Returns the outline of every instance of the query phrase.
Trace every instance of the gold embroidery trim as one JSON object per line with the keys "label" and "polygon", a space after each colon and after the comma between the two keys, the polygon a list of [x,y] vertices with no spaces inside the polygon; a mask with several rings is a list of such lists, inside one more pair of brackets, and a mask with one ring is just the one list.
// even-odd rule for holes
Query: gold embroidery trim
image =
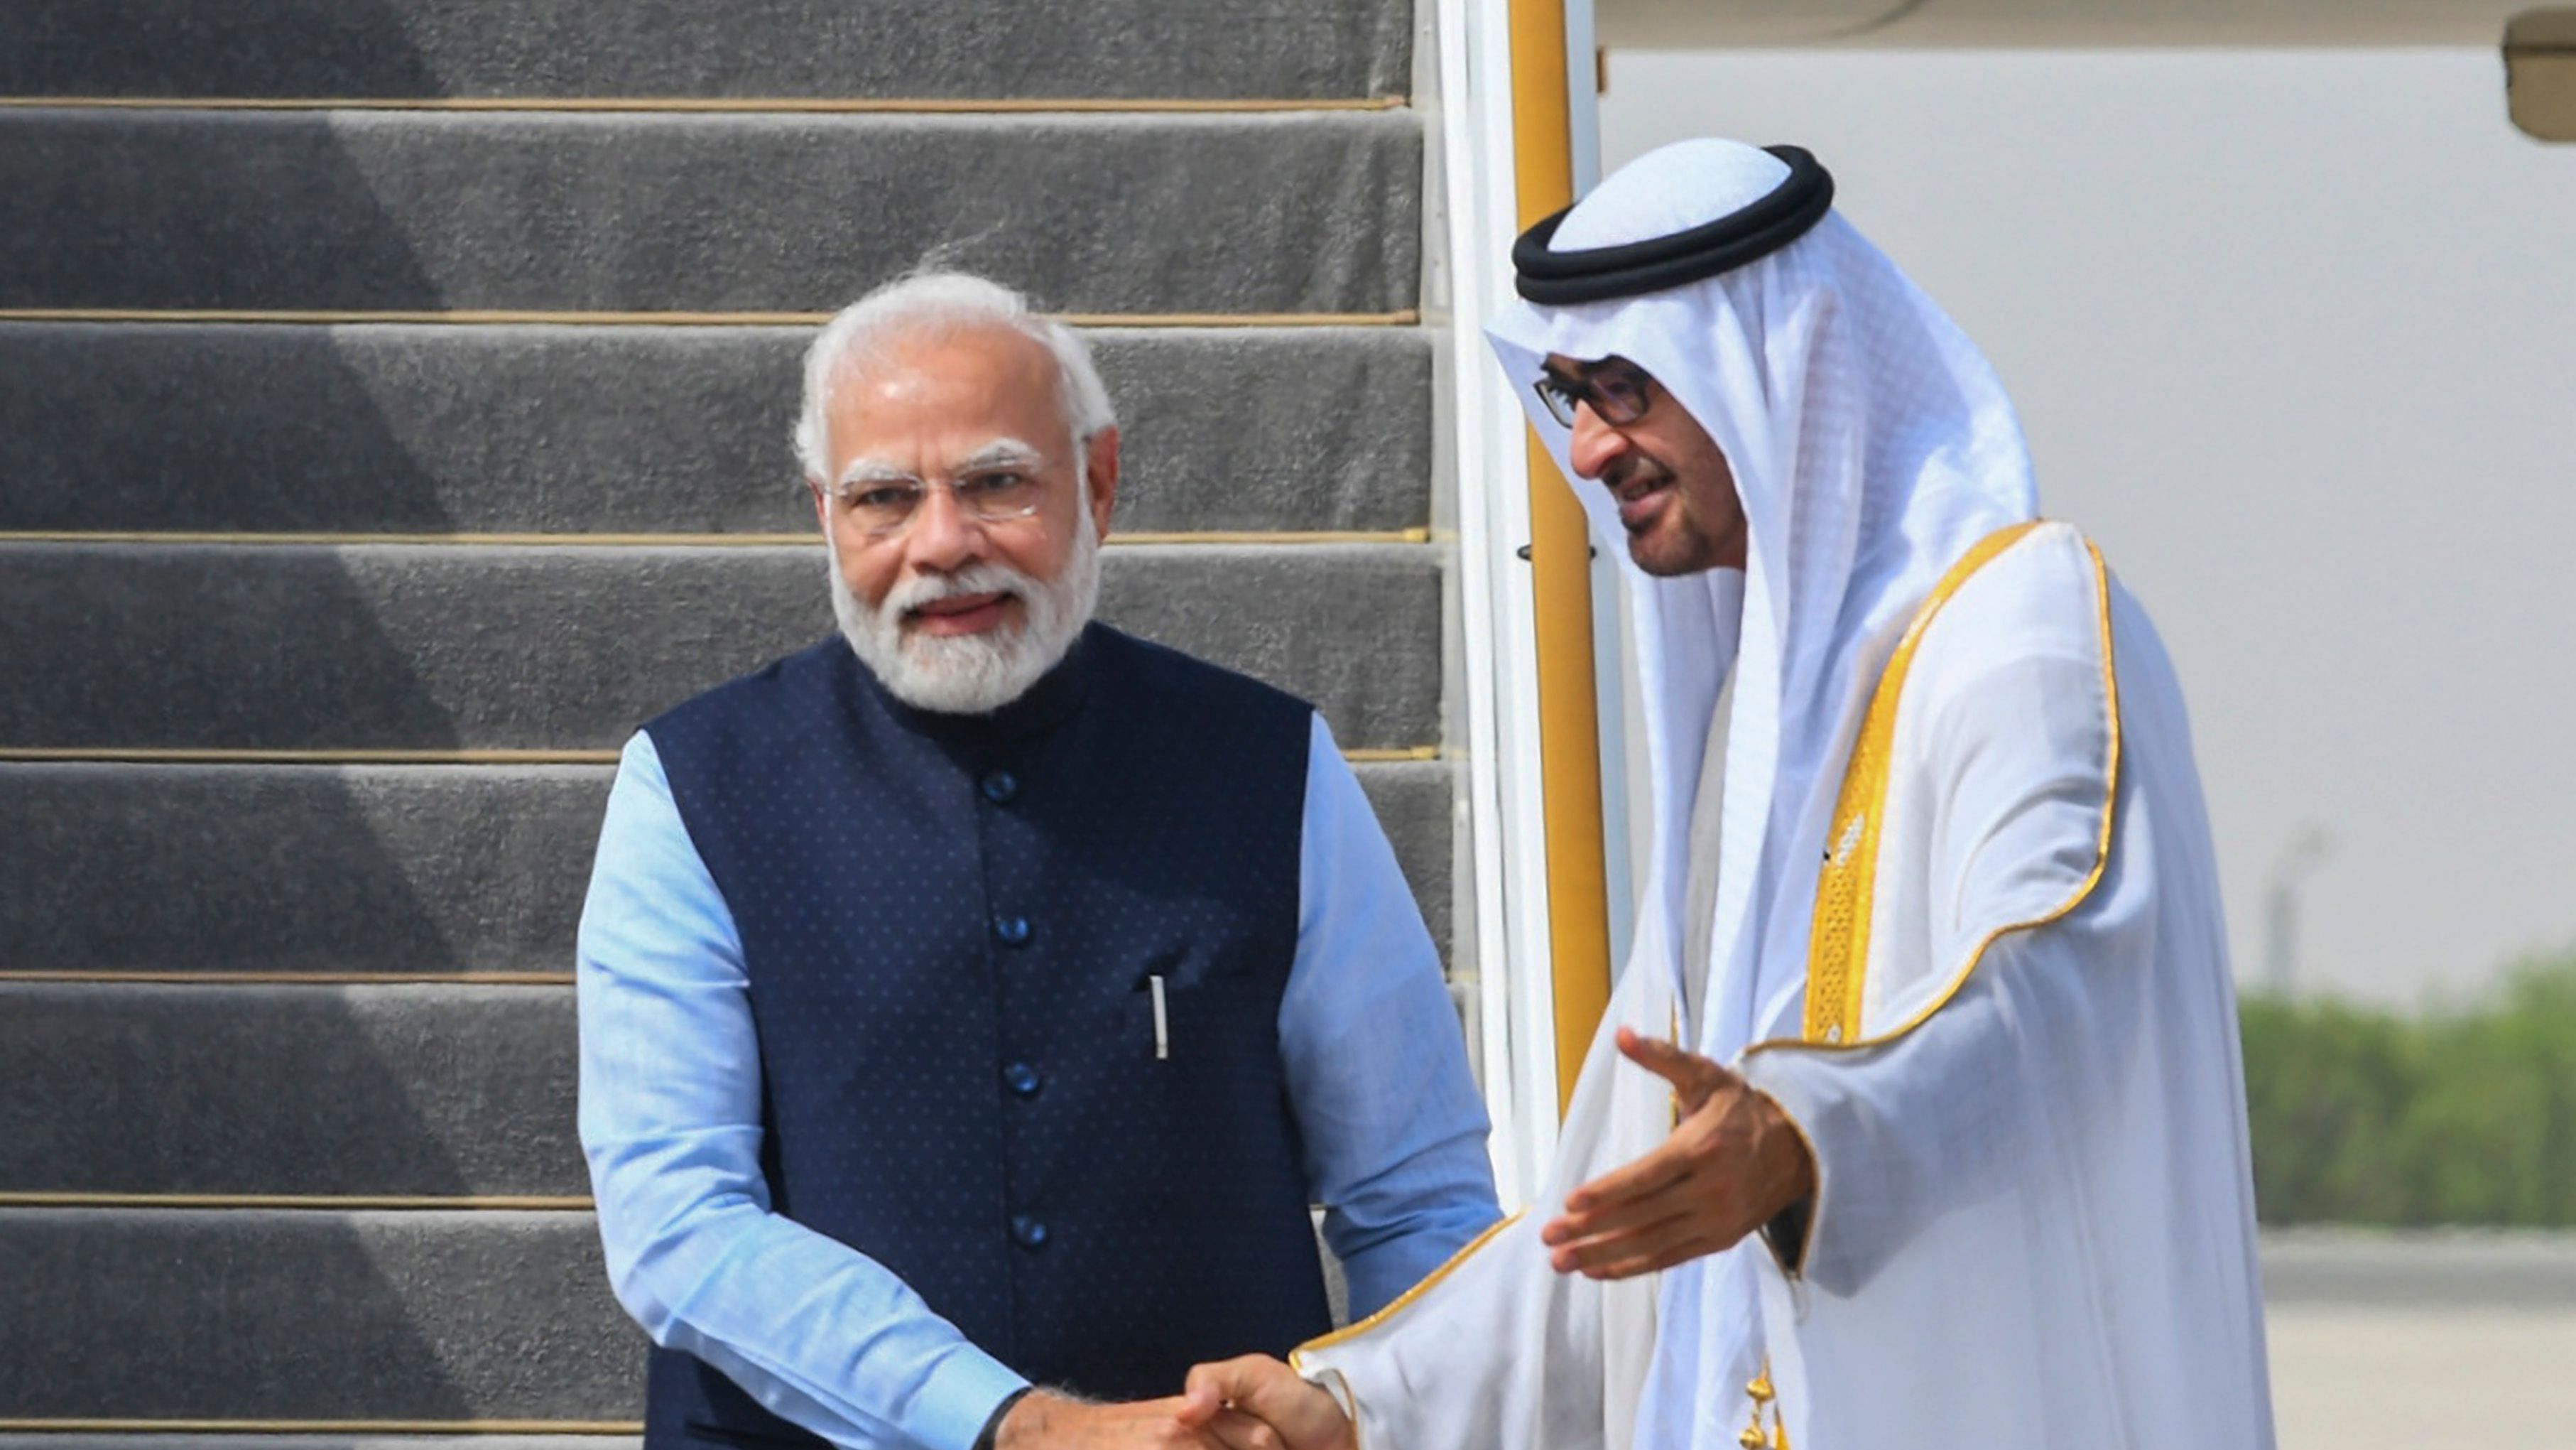
{"label": "gold embroidery trim", "polygon": [[[1746,1050],[1746,1056],[1793,1047],[1822,1051],[1849,1051],[1878,1046],[1907,1035],[1946,1006],[1969,981],[1988,950],[2005,935],[2046,926],[2065,917],[2087,900],[2106,872],[2110,855],[2123,747],[2106,565],[2098,548],[2085,541],[2095,586],[2096,620],[2101,652],[2107,743],[2104,770],[2104,798],[2099,817],[2094,860],[2088,873],[2063,902],[2035,918],[2001,925],[1988,932],[1967,955],[1963,965],[1932,1001],[1905,1021],[1873,1037],[1847,1031],[1839,1042],[1813,1038],[1780,1038],[1754,1044]],[[1811,942],[1810,969],[1812,974],[1817,960],[1815,943]]]}
{"label": "gold embroidery trim", "polygon": [[[1524,1216],[1524,1211],[1510,1214],[1489,1227],[1433,1271],[1381,1309],[1363,1319],[1293,1348],[1286,1359],[1291,1370],[1303,1376],[1305,1369],[1303,1358],[1306,1353],[1343,1344],[1380,1326],[1424,1296]],[[1350,1402],[1355,1444],[1358,1444],[1356,1395],[1349,1390],[1346,1378],[1335,1374]]]}
{"label": "gold embroidery trim", "polygon": [[1944,574],[1916,612],[1878,680],[1851,755],[1834,810],[1812,918],[1803,1036],[1810,1041],[1839,1043],[1859,1038],[1878,850],[1884,818],[1899,701],[1914,655],[1932,619],[1974,573],[2039,526],[2035,520],[2005,528],[1980,540]]}
{"label": "gold embroidery trim", "polygon": [[1354,1323],[1311,1340],[1292,1350],[1288,1358],[1289,1365],[1302,1373],[1301,1356],[1308,1352],[1336,1346],[1374,1329],[1424,1296],[1469,1259],[1524,1216],[1522,1212],[1515,1212],[1493,1224],[1421,1280],[1378,1311]]}
{"label": "gold embroidery trim", "polygon": [[[2030,520],[1981,539],[1939,582],[1909,624],[1876,687],[1838,797],[1831,846],[1820,880],[1809,962],[1805,1036],[1756,1043],[1746,1056],[1784,1046],[1853,1050],[1881,1044],[1907,1034],[1956,996],[1992,944],[2006,934],[2047,925],[2074,911],[2100,883],[2108,864],[2119,775],[2121,736],[2106,566],[2097,547],[2085,541],[2093,576],[2107,718],[2105,793],[2092,868],[2066,900],[2040,917],[1995,928],[1980,940],[1957,975],[1929,1005],[1891,1031],[1870,1039],[1861,1035],[1860,1008],[1881,819],[1888,787],[1897,703],[1914,654],[1930,621],[1970,576],[2043,523]],[[1304,1353],[1340,1344],[1374,1329],[1415,1302],[1522,1216],[1515,1214],[1494,1225],[1431,1274],[1374,1315],[1293,1349],[1287,1362],[1302,1374]],[[1753,1414],[1738,1442],[1749,1450],[1790,1450],[1790,1439],[1765,1360],[1762,1371],[1746,1388]]]}

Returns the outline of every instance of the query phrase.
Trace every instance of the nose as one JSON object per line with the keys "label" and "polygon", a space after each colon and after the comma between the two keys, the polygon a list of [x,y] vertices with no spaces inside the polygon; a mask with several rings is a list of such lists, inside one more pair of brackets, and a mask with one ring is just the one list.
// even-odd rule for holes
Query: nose
{"label": "nose", "polygon": [[1599,479],[1614,461],[1632,446],[1625,434],[1603,421],[1588,403],[1578,406],[1573,425],[1568,459],[1578,476],[1587,479]]}
{"label": "nose", "polygon": [[950,489],[934,487],[922,498],[904,534],[906,563],[923,572],[949,573],[982,559],[987,541],[982,526],[967,516]]}

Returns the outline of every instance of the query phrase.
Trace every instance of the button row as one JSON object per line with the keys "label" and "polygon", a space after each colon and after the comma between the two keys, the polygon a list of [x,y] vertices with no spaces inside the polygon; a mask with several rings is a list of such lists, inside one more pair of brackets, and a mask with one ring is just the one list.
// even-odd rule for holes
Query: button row
{"label": "button row", "polygon": [[[1012,1062],[1002,1068],[1002,1081],[1008,1090],[1024,1100],[1036,1097],[1044,1086],[1043,1074],[1026,1062]],[[980,794],[993,805],[1008,805],[1018,797],[1020,786],[1015,776],[1007,770],[996,770],[984,776],[979,783]],[[1010,1219],[1010,1232],[1014,1241],[1025,1250],[1036,1251],[1046,1244],[1050,1234],[1045,1222],[1031,1215],[1016,1214]],[[1024,947],[1033,936],[1033,926],[1026,917],[1015,915],[997,915],[992,924],[995,937],[1007,946]]]}

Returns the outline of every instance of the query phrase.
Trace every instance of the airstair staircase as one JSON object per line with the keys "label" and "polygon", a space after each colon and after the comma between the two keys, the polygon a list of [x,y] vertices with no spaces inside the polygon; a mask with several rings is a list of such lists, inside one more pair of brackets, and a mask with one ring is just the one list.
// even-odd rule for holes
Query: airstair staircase
{"label": "airstair staircase", "polygon": [[470,1436],[463,1446],[606,1447],[637,1433],[644,1343],[604,1284],[574,1128],[572,937],[614,749],[641,719],[826,632],[823,562],[787,445],[801,344],[819,315],[925,260],[996,274],[1091,328],[1127,425],[1128,478],[1103,589],[1106,618],[1273,680],[1318,702],[1353,755],[1440,937],[1449,936],[1453,790],[1443,758],[1443,548],[1432,541],[1434,341],[1417,316],[1425,211],[1413,0],[243,0],[14,0],[0,8],[0,1450],[324,1450]]}

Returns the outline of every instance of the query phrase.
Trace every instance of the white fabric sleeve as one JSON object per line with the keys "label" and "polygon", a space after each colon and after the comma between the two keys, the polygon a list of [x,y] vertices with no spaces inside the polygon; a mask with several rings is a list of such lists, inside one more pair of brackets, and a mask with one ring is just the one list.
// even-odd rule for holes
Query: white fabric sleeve
{"label": "white fabric sleeve", "polygon": [[1629,1450],[1640,1388],[1653,1350],[1656,1284],[1652,1277],[1612,1283],[1556,1273],[1537,1234],[1573,1187],[1652,1148],[1671,1129],[1670,1091],[1660,1079],[1624,1066],[1613,1039],[1621,1023],[1661,1035],[1673,1020],[1675,997],[1659,973],[1632,970],[1624,975],[1587,1056],[1545,1185],[1533,1210],[1503,1222],[1377,1316],[1300,1348],[1290,1361],[1301,1375],[1331,1391],[1354,1421],[1362,1450]]}
{"label": "white fabric sleeve", "polygon": [[728,907],[686,832],[649,736],[629,742],[611,792],[579,935],[580,1131],[592,1176],[607,1267],[617,1298],[657,1344],[686,1351],[726,1374],[768,1408],[839,1446],[967,1450],[1002,1399],[1027,1382],[967,1341],[888,1269],[853,1249],[772,1212],[762,1168],[761,1069],[740,942]]}
{"label": "white fabric sleeve", "polygon": [[[1744,1075],[1781,1104],[1805,1134],[1817,1158],[1818,1189],[1805,1237],[1803,1271],[1827,1293],[1854,1293],[1926,1223],[1978,1199],[2011,1174],[2040,1170],[2041,1119],[2086,1092],[2084,1081],[2051,1081],[2049,1069],[2081,1069],[2082,1061],[2034,1051],[2034,1041],[2060,1041],[2091,1028],[2120,1029],[2117,1021],[2097,1021],[2101,984],[2082,970],[2089,939],[2133,925],[2093,912],[2020,930],[2083,896],[2096,867],[2110,795],[2108,703],[2099,659],[2023,654],[1929,693],[1928,769],[1945,815],[1934,846],[1931,935],[1940,969],[1923,975],[1946,989],[1964,972],[1954,996],[1922,1002],[1904,1015],[1930,1014],[1883,1045],[1850,1051],[1792,1046],[1748,1053]],[[1891,881],[1889,891],[1924,889]]]}

